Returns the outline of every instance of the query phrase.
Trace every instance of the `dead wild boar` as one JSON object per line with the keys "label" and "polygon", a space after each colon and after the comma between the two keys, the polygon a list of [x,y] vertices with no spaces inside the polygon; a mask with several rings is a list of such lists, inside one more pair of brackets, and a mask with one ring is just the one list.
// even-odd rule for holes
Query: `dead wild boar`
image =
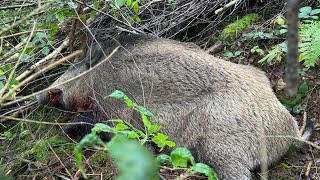
{"label": "dead wild boar", "polygon": [[[299,132],[296,121],[276,97],[271,88],[268,79],[263,72],[254,67],[236,64],[211,56],[192,44],[184,43],[166,39],[143,35],[122,35],[116,40],[104,40],[89,47],[87,54],[72,65],[53,85],[59,84],[88,70],[85,75],[59,86],[48,92],[37,96],[38,103],[47,104],[61,108],[80,112],[85,111],[97,112],[107,118],[115,118],[132,119],[137,126],[143,124],[136,120],[134,112],[129,111],[122,101],[110,99],[102,99],[116,90],[120,90],[140,104],[145,106],[157,116],[161,124],[161,131],[167,135],[180,146],[184,146],[191,150],[197,161],[207,163],[213,167],[221,179],[229,180],[234,179],[241,180],[252,179],[251,172],[261,165],[261,137],[265,137],[268,164],[277,160],[287,151],[288,147],[297,142],[293,139],[307,140],[311,133],[311,128],[307,128],[303,136]],[[116,47],[120,48],[107,59],[106,58]],[[293,138],[283,138],[289,136]]]}

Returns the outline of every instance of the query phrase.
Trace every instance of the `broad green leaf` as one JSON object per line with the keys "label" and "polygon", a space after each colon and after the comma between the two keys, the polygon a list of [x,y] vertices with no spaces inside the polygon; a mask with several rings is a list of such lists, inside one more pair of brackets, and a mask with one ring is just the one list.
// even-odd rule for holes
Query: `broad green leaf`
{"label": "broad green leaf", "polygon": [[143,138],[147,137],[146,136],[144,132],[140,130],[138,130],[138,134]]}
{"label": "broad green leaf", "polygon": [[297,16],[302,19],[306,19],[310,17],[308,14],[302,14],[302,13]]}
{"label": "broad green leaf", "polygon": [[1,80],[0,83],[0,90],[5,86],[3,82]]}
{"label": "broad green leaf", "polygon": [[131,7],[133,2],[133,0],[127,0],[126,3],[128,7]]}
{"label": "broad green leaf", "polygon": [[105,132],[114,132],[114,129],[111,127],[105,124],[101,123],[97,123],[92,129],[92,132],[96,133]]}
{"label": "broad green leaf", "polygon": [[269,63],[274,59],[276,59],[274,58],[278,55],[276,54],[270,54],[270,55],[267,59],[268,64]]}
{"label": "broad green leaf", "polygon": [[176,143],[172,141],[166,141],[166,145],[170,147],[175,147],[176,145]]}
{"label": "broad green leaf", "polygon": [[91,19],[95,19],[96,11],[94,10],[93,9],[90,13],[90,17]]}
{"label": "broad green leaf", "polygon": [[158,163],[171,163],[171,157],[166,154],[161,154],[159,155],[158,155],[156,159]]}
{"label": "broad green leaf", "polygon": [[276,20],[274,21],[279,25],[284,25],[285,23],[285,19],[281,16],[277,16]]}
{"label": "broad green leaf", "polygon": [[199,173],[205,174],[208,178],[208,180],[218,180],[218,176],[217,175],[210,166],[207,165],[202,163],[196,163],[195,165],[191,167],[191,171],[192,170]]}
{"label": "broad green leaf", "polygon": [[13,134],[9,131],[7,131],[3,133],[3,136],[8,139],[12,138],[13,136]]}
{"label": "broad green leaf", "polygon": [[82,149],[87,146],[91,146],[90,147],[94,146],[98,144],[102,144],[104,145],[103,141],[95,134],[87,134],[86,136],[82,138],[78,145],[76,146],[74,150],[75,154],[75,159],[76,157],[77,164],[82,174],[85,178],[87,177],[82,166],[82,162],[83,158]]}
{"label": "broad green leaf", "polygon": [[298,91],[300,93],[303,95],[307,93],[308,91],[308,86],[306,82],[305,82],[299,86]]}
{"label": "broad green leaf", "polygon": [[19,81],[15,78],[13,78],[10,82],[9,84],[12,85],[17,85],[21,82]]}
{"label": "broad green leaf", "polygon": [[155,132],[159,131],[161,126],[157,125],[150,125],[152,126],[148,129],[148,133],[151,134],[155,133]]}
{"label": "broad green leaf", "polygon": [[48,55],[50,51],[48,47],[47,46],[43,48],[41,52],[42,52],[43,55]]}
{"label": "broad green leaf", "polygon": [[141,116],[144,126],[148,128],[146,129],[150,129],[152,125],[148,118],[145,114],[141,114]]}
{"label": "broad green leaf", "polygon": [[135,15],[134,17],[135,21],[139,23],[140,21],[141,23],[141,21],[140,17]]}
{"label": "broad green leaf", "polygon": [[21,57],[21,61],[24,62],[29,62],[30,56],[27,54],[23,54]]}
{"label": "broad green leaf", "polygon": [[135,104],[135,108],[139,111],[145,115],[149,116],[154,117],[153,112],[152,114],[149,110],[142,106],[138,105]]}
{"label": "broad green leaf", "polygon": [[117,135],[108,143],[109,155],[116,160],[116,164],[119,170],[119,176],[115,179],[122,180],[154,179],[157,177],[158,170],[158,166],[157,162],[150,151],[149,151],[144,147],[136,141],[132,140],[128,140],[128,139],[122,136]]}
{"label": "broad green leaf", "polygon": [[[136,1],[132,3],[132,7],[134,12],[137,14],[138,14],[139,10],[139,6],[138,1]],[[140,18],[139,17],[139,19],[140,19]],[[138,22],[138,21],[137,20],[137,22]]]}
{"label": "broad green leaf", "polygon": [[286,29],[280,29],[279,33],[282,34],[287,33],[289,31]]}
{"label": "broad green leaf", "polygon": [[67,2],[67,3],[71,8],[76,9],[77,8],[77,4],[71,1]]}
{"label": "broad green leaf", "polygon": [[313,19],[319,19],[319,17],[317,16],[309,16]]}
{"label": "broad green leaf", "polygon": [[226,52],[224,55],[225,57],[229,59],[229,58],[234,57],[233,53],[231,52]]}
{"label": "broad green leaf", "polygon": [[172,164],[176,167],[187,167],[189,161],[193,165],[195,165],[194,157],[192,155],[190,151],[186,148],[182,147],[178,147],[172,151],[170,155],[172,162]]}
{"label": "broad green leaf", "polygon": [[4,72],[9,71],[12,67],[12,65],[11,64],[7,64],[1,67],[1,68]]}
{"label": "broad green leaf", "polygon": [[281,166],[285,169],[290,169],[290,166],[289,165],[285,163],[281,163],[280,166]]}
{"label": "broad green leaf", "polygon": [[129,128],[125,125],[121,123],[120,123],[116,125],[116,129],[119,130],[119,131],[128,129]]}
{"label": "broad green leaf", "polygon": [[124,99],[125,102],[128,107],[133,107],[137,105],[129,98],[128,98],[125,94]]}
{"label": "broad green leaf", "polygon": [[235,56],[239,56],[242,52],[243,51],[235,51],[234,54]]}
{"label": "broad green leaf", "polygon": [[152,141],[153,142],[160,148],[162,149],[166,144],[166,139],[169,137],[161,133],[158,133],[156,136],[151,139]]}
{"label": "broad green leaf", "polygon": [[65,19],[65,15],[62,13],[57,13],[55,16],[60,23],[63,23]]}
{"label": "broad green leaf", "polygon": [[135,139],[140,137],[136,132],[132,131],[126,136],[130,139]]}
{"label": "broad green leaf", "polygon": [[112,97],[116,99],[122,99],[126,96],[125,95],[122,91],[117,90],[115,91],[108,96],[111,97]]}
{"label": "broad green leaf", "polygon": [[312,10],[313,9],[309,6],[305,6],[307,7],[303,7],[298,10],[302,13],[304,13],[309,14]]}
{"label": "broad green leaf", "polygon": [[59,29],[58,24],[54,23],[50,23],[48,26],[50,29],[49,33],[52,37],[53,36],[57,33],[58,29]]}
{"label": "broad green leaf", "polygon": [[93,7],[97,9],[100,8],[100,4],[99,1],[95,1],[93,4]]}
{"label": "broad green leaf", "polygon": [[127,0],[114,0],[114,4],[117,9],[119,9],[125,5]]}
{"label": "broad green leaf", "polygon": [[310,13],[311,17],[313,15],[319,14],[320,13],[320,9],[315,9],[311,11]]}

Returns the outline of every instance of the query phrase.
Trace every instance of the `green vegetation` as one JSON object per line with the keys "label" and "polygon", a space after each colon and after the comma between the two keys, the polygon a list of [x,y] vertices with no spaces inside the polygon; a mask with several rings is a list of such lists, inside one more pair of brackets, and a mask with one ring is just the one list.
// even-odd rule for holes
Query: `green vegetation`
{"label": "green vegetation", "polygon": [[303,113],[305,110],[302,106],[301,104],[303,99],[307,93],[309,89],[308,84],[305,82],[299,86],[297,95],[292,100],[287,98],[283,98],[279,100],[286,106],[289,111],[296,114]]}
{"label": "green vegetation", "polygon": [[[189,176],[196,173],[200,173],[205,174],[208,178],[210,180],[218,180],[217,174],[212,170],[212,168],[205,164],[201,163],[196,163],[191,153],[188,149],[182,147],[178,147],[171,152],[169,156],[165,154],[162,154],[157,157],[157,161],[160,163],[164,163],[169,164],[173,166],[173,168],[169,168],[167,169],[174,170],[179,170],[177,169],[187,170],[188,174],[185,176]],[[191,167],[187,164],[191,163]]]}
{"label": "green vegetation", "polygon": [[254,13],[250,14],[248,14],[225,27],[222,32],[221,35],[221,36],[226,38],[229,40],[227,41],[232,41],[236,38],[245,30],[249,28],[251,24],[255,22],[259,19],[259,15]]}
{"label": "green vegetation", "polygon": [[[320,13],[320,9],[313,9],[309,6],[300,8],[299,18],[300,16],[301,20],[299,26],[299,53],[300,51],[299,61],[302,62],[305,68],[304,71],[309,70],[307,69],[314,67],[318,63],[320,56],[320,23],[318,15]],[[256,32],[247,34],[243,40],[245,41],[249,40],[262,39],[276,39],[276,38],[280,39],[284,39],[284,36],[287,32],[287,28],[284,24],[285,20],[282,16],[277,16],[274,21],[277,25],[281,26],[279,30],[273,31],[270,33],[261,32]],[[275,63],[282,61],[284,55],[287,54],[287,46],[286,41],[282,41],[282,42],[274,46],[269,50],[268,50],[266,54],[263,58],[258,61],[261,63],[266,62],[270,64]],[[261,52],[260,55],[265,54]]]}
{"label": "green vegetation", "polygon": [[[140,113],[142,122],[143,122],[145,129],[144,131],[136,129],[128,122],[124,120],[111,120],[108,122],[114,122],[119,123],[114,127],[110,127],[108,124],[98,123],[92,128],[92,132],[84,137],[75,148],[74,151],[78,166],[81,171],[83,176],[87,177],[84,169],[82,165],[83,157],[82,150],[86,147],[92,147],[95,149],[107,152],[110,157],[114,158],[120,173],[117,179],[157,179],[158,163],[164,163],[162,162],[171,163],[174,168],[170,170],[174,170],[181,169],[189,171],[190,175],[197,173],[203,173],[211,180],[217,179],[217,176],[213,170],[207,165],[200,163],[195,163],[194,159],[190,151],[185,148],[177,148],[171,152],[170,156],[163,154],[157,157],[157,161],[153,156],[152,153],[143,146],[146,142],[152,142],[156,144],[161,151],[165,146],[174,147],[175,143],[167,140],[168,136],[156,132],[160,130],[160,126],[155,117],[151,112],[144,107],[136,104],[122,92],[117,90],[108,97],[124,100],[124,102],[127,106],[132,108]],[[101,140],[97,134],[101,132],[111,133],[115,135],[110,142],[106,143]],[[150,119],[155,120],[158,124],[154,126],[150,121]],[[189,161],[192,165],[191,167],[187,168]]]}

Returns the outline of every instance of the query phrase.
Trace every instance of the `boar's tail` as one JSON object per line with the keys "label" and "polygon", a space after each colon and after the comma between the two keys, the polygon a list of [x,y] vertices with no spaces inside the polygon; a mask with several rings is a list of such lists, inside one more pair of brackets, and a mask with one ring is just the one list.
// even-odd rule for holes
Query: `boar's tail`
{"label": "boar's tail", "polygon": [[306,123],[304,131],[301,138],[304,140],[310,140],[310,139],[314,133],[314,125],[313,121],[309,120],[306,122]]}

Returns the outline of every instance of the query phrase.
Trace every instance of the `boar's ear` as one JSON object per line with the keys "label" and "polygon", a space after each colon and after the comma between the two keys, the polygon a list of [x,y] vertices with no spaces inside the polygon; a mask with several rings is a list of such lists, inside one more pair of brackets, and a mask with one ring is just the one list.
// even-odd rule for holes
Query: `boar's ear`
{"label": "boar's ear", "polygon": [[102,59],[103,59],[105,53],[104,52],[105,48],[106,50],[106,44],[103,40],[99,40],[96,42],[97,41],[92,42],[87,51],[86,56],[87,60],[86,61],[86,65],[87,67],[91,67],[95,65]]}

